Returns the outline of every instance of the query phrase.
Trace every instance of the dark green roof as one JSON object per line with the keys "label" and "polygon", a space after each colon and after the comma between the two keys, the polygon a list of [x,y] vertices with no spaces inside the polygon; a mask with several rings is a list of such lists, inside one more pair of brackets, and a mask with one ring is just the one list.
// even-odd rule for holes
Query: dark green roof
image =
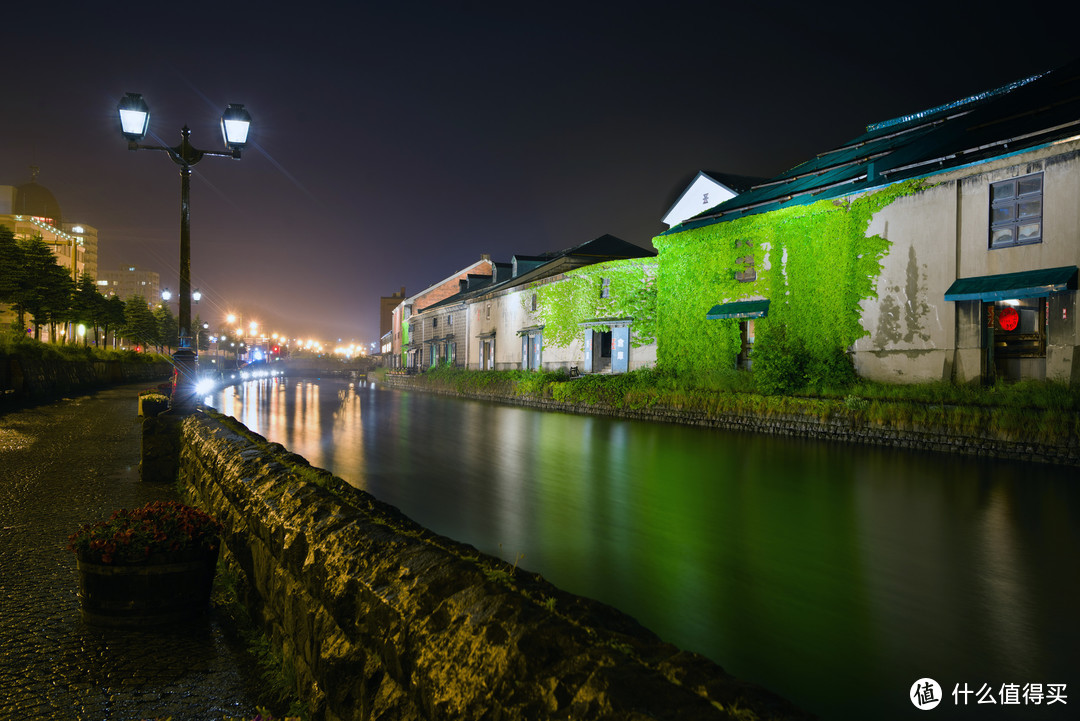
{"label": "dark green roof", "polygon": [[1076,265],[1063,267],[958,279],[947,290],[944,297],[946,301],[981,300],[985,301],[1039,297],[1046,296],[1051,293],[1077,289],[1077,280],[1078,270]]}
{"label": "dark green roof", "polygon": [[823,153],[661,234],[667,235],[755,214],[860,193],[901,180],[923,177],[945,170],[1019,152],[1076,135],[1080,128],[1080,58],[1060,68],[934,108],[868,126],[866,132],[839,147]]}
{"label": "dark green roof", "polygon": [[767,316],[770,302],[768,299],[731,302],[714,306],[707,313],[706,318],[710,320],[723,319],[743,319],[758,318]]}
{"label": "dark green roof", "polygon": [[[470,288],[424,308],[422,312],[460,303],[488,293],[522,284],[521,277],[533,271],[542,270],[551,263],[551,268],[558,268],[557,261],[569,258],[577,260],[579,266],[616,260],[656,257],[656,251],[644,248],[609,234],[599,237],[565,250],[548,252],[535,256],[514,255],[514,264],[495,263],[495,277],[488,283],[470,284]],[[538,275],[529,279],[535,280],[546,276]]]}

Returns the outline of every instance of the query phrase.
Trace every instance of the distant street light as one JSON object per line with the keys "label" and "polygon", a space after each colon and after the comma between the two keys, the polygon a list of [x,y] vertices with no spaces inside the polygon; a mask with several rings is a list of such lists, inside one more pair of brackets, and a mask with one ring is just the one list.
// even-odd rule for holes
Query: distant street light
{"label": "distant street light", "polygon": [[181,131],[181,143],[174,147],[143,145],[139,143],[147,133],[149,122],[149,108],[139,93],[127,93],[120,101],[118,111],[122,134],[127,138],[129,150],[147,149],[164,151],[180,167],[181,185],[180,269],[179,274],[179,347],[173,355],[177,376],[177,383],[172,396],[171,409],[174,413],[185,414],[194,411],[198,367],[197,354],[191,347],[191,302],[193,297],[190,279],[190,169],[206,155],[240,158],[247,141],[251,118],[241,104],[229,104],[221,117],[221,127],[224,141],[229,151],[205,151],[194,148],[189,141],[190,131],[186,124]]}
{"label": "distant street light", "polygon": [[161,292],[161,296],[162,300],[168,302],[171,298],[171,292],[169,288],[164,288]]}

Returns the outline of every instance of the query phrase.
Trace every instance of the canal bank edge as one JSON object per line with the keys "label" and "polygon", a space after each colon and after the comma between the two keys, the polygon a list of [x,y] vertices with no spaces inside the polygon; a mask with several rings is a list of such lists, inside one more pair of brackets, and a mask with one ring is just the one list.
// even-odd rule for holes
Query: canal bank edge
{"label": "canal bank edge", "polygon": [[221,415],[198,412],[180,424],[179,482],[191,500],[223,522],[226,556],[240,578],[240,594],[257,621],[295,670],[300,693],[318,716],[331,721],[374,718],[409,720],[513,718],[802,720],[814,717],[759,686],[737,680],[707,658],[664,642],[627,615],[602,603],[563,592],[540,577],[425,529],[390,506]]}
{"label": "canal bank edge", "polygon": [[128,383],[158,381],[169,378],[172,374],[172,366],[168,361],[152,362],[128,362],[117,360],[51,360],[0,353],[0,410],[22,404],[42,402],[71,393],[83,393],[92,391],[97,388]]}
{"label": "canal bank edge", "polygon": [[881,446],[914,451],[926,451],[1080,467],[1080,440],[1075,435],[1066,443],[1049,443],[1030,439],[1002,438],[989,433],[960,434],[948,429],[920,426],[884,425],[862,422],[850,415],[835,415],[825,418],[811,414],[790,414],[758,415],[751,412],[714,414],[655,406],[636,409],[577,403],[567,403],[545,398],[496,392],[471,393],[434,387],[419,376],[386,374],[381,383],[387,387],[420,391],[476,400],[491,401],[543,410],[690,425],[821,440]]}

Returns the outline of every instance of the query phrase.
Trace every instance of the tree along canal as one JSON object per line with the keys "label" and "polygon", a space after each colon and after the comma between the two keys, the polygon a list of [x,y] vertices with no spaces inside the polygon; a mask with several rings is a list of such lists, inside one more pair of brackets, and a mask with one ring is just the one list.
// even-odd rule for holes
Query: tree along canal
{"label": "tree along canal", "polygon": [[1072,719],[1080,702],[1080,573],[1080,484],[1073,469],[753,435],[694,427],[553,413],[334,380],[256,380],[215,392],[207,404],[401,510],[430,529],[541,574],[565,590],[602,600],[632,615],[667,641],[709,656],[736,676],[758,682],[825,719],[903,719],[921,714],[912,701],[913,683],[931,677],[942,687],[934,718]]}

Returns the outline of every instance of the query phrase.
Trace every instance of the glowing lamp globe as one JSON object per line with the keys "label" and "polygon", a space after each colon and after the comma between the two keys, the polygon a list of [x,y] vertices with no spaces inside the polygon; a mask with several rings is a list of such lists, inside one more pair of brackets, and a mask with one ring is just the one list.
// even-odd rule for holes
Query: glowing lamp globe
{"label": "glowing lamp globe", "polygon": [[118,112],[121,125],[121,132],[130,142],[137,143],[146,135],[149,121],[149,110],[140,93],[127,93],[121,100],[118,107]]}
{"label": "glowing lamp globe", "polygon": [[251,121],[251,117],[242,104],[229,104],[221,117],[221,127],[224,140],[227,146],[234,151],[242,150],[247,143]]}

